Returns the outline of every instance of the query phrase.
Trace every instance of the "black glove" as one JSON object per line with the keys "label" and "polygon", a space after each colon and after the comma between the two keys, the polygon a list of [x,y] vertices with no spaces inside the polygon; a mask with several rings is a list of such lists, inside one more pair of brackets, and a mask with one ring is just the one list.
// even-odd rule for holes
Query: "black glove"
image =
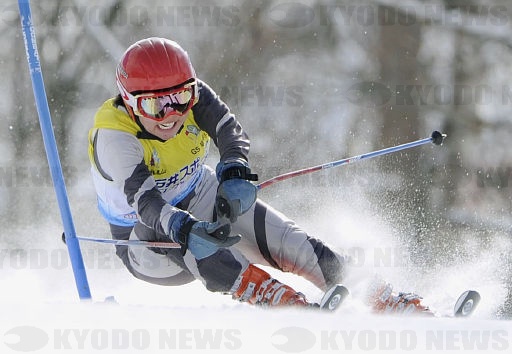
{"label": "black glove", "polygon": [[217,215],[221,218],[227,218],[233,224],[240,215],[244,214],[254,203],[257,197],[257,187],[248,181],[258,181],[258,176],[252,173],[245,160],[236,160],[221,162],[218,164],[216,169],[219,182],[215,204]]}

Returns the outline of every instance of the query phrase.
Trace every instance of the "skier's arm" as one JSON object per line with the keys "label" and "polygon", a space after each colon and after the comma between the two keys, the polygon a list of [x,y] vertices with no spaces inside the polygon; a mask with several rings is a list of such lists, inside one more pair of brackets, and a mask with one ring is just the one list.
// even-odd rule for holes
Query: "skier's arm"
{"label": "skier's arm", "polygon": [[207,132],[214,142],[219,151],[220,157],[220,162],[239,159],[248,162],[248,154],[250,146],[250,142],[249,138],[241,125],[230,111],[228,107],[207,84],[198,79],[199,93],[199,99],[192,109],[196,121],[200,128]]}
{"label": "skier's arm", "polygon": [[95,148],[96,164],[102,170],[106,177],[120,190],[124,192],[127,202],[136,211],[139,221],[161,234],[168,234],[170,217],[180,210],[166,203],[157,187],[154,179],[147,167],[144,160],[144,151],[138,139],[131,134],[115,130],[105,129],[100,129],[97,133]]}
{"label": "skier's arm", "polygon": [[256,200],[257,189],[250,181],[257,181],[257,175],[252,173],[248,162],[248,154],[250,146],[250,140],[241,125],[225,104],[208,85],[199,80],[199,99],[193,109],[195,119],[199,126],[211,136],[220,152],[220,160],[216,168],[217,177],[219,181],[219,186],[216,199],[216,210],[219,217],[228,219],[232,223],[236,221],[238,216],[246,212]]}
{"label": "skier's arm", "polygon": [[97,165],[101,166],[102,170],[112,183],[116,184],[124,191],[129,205],[133,207],[137,214],[139,222],[153,229],[159,234],[167,235],[171,241],[181,243],[183,252],[189,249],[194,256],[199,259],[206,257],[216,252],[219,247],[228,247],[237,242],[239,237],[228,237],[230,230],[221,225],[204,222],[200,222],[187,212],[168,204],[162,197],[151,174],[144,161],[142,147],[136,137],[127,133],[106,129],[98,131],[96,149]]}

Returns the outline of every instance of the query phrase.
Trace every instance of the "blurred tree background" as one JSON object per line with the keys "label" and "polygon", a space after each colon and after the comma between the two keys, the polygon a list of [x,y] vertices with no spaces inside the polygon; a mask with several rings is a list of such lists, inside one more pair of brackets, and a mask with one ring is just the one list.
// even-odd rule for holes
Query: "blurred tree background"
{"label": "blurred tree background", "polygon": [[[443,146],[414,149],[333,171],[286,182],[296,190],[296,195],[285,195],[279,186],[260,194],[294,216],[307,215],[320,207],[325,199],[337,198],[341,204],[358,197],[369,200],[377,212],[390,223],[407,246],[414,263],[423,270],[457,261],[471,262],[481,252],[488,252],[498,259],[505,287],[512,289],[510,275],[511,190],[512,84],[512,5],[507,0],[427,1],[372,0],[358,1],[198,1],[42,0],[31,4],[48,99],[78,229],[106,230],[95,211],[87,155],[87,133],[98,105],[116,93],[114,75],[117,61],[126,47],[137,40],[151,36],[164,36],[178,41],[189,53],[199,77],[209,83],[229,105],[252,137],[251,162],[263,180],[277,174],[422,138],[437,129],[449,135]],[[24,51],[16,2],[9,0],[0,4],[1,51],[1,133],[0,184],[3,238],[11,237],[17,228],[59,218],[42,143]],[[512,314],[512,296],[497,313],[505,318]],[[468,248],[459,246],[468,242],[478,247]]]}

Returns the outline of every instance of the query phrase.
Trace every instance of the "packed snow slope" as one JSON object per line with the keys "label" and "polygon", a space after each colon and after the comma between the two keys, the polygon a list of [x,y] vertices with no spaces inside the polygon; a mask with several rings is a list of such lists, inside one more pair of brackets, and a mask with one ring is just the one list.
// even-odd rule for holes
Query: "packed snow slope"
{"label": "packed snow slope", "polygon": [[[59,281],[71,280],[67,275],[54,275],[60,279],[46,279],[47,284],[41,284],[35,273],[22,271],[16,278],[3,283],[2,288],[15,286],[25,290],[19,297],[3,301],[1,306],[0,347],[2,353],[32,352],[37,353],[92,353],[97,352],[142,353],[165,353],[172,352],[201,353],[209,351],[225,352],[304,353],[335,352],[359,353],[378,352],[405,353],[413,352],[510,353],[512,342],[512,324],[508,321],[491,320],[486,311],[486,301],[491,294],[485,294],[482,306],[473,317],[465,319],[445,318],[422,318],[379,316],[371,314],[353,298],[348,299],[337,313],[324,313],[294,310],[266,310],[232,302],[229,298],[206,293],[198,283],[174,289],[164,289],[134,283],[120,275],[104,280],[111,284],[111,291],[116,294],[118,303],[105,302],[101,299],[86,303],[75,302],[69,287],[58,285]],[[35,289],[42,288],[55,291],[52,296],[45,296]]]}
{"label": "packed snow slope", "polygon": [[[512,322],[498,319],[496,315],[506,296],[499,254],[508,248],[507,240],[486,250],[473,250],[473,243],[461,244],[458,252],[474,251],[472,261],[453,262],[448,265],[424,269],[410,263],[403,242],[398,240],[393,229],[362,203],[338,203],[337,206],[324,204],[321,212],[292,207],[288,212],[314,235],[320,237],[337,249],[350,255],[353,261],[345,283],[352,293],[336,314],[292,309],[272,310],[257,308],[235,302],[226,295],[210,293],[198,282],[179,287],[165,287],[148,284],[133,278],[123,267],[110,245],[81,243],[93,300],[85,302],[79,301],[65,245],[60,241],[61,225],[58,218],[39,224],[36,230],[29,222],[3,231],[14,236],[11,243],[2,245],[0,255],[0,312],[0,354],[25,352],[42,353],[153,353],[256,352],[267,353],[378,352],[401,353],[419,352],[448,353],[510,353],[512,349]],[[363,292],[376,275],[392,283],[397,291],[413,291],[424,296],[424,301],[439,312],[440,317],[424,318],[372,315],[362,301]],[[86,236],[107,236],[106,227],[87,202],[76,208],[78,234]],[[465,319],[447,318],[458,295],[466,289],[478,290],[483,298],[473,317]],[[275,277],[303,292],[312,300],[318,300],[322,295],[319,290],[298,277],[269,269]],[[280,195],[273,198],[280,209],[286,209],[286,204],[279,205]],[[104,301],[109,297],[114,297],[114,301]]]}

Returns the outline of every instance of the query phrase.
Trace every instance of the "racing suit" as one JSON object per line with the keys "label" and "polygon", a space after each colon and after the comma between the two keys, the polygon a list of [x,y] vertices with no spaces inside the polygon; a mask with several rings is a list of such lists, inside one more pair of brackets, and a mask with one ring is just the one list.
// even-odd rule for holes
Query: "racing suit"
{"label": "racing suit", "polygon": [[[247,161],[250,143],[249,138],[227,106],[206,83],[198,79],[199,95],[197,101],[190,111],[181,129],[174,138],[164,141],[145,131],[140,123],[130,117],[120,96],[107,100],[96,113],[93,127],[89,133],[89,154],[94,185],[96,189],[99,211],[110,225],[111,234],[114,239],[134,239],[152,241],[169,241],[169,217],[179,210],[186,210],[199,220],[214,221],[216,217],[214,209],[218,182],[214,169],[205,164],[211,140],[216,145],[222,162],[231,159],[242,159]],[[258,198],[254,205],[232,224],[232,234],[241,234],[242,240],[230,248],[222,248],[209,257],[197,260],[188,250],[183,256],[179,249],[148,248],[127,246],[116,246],[116,252],[130,272],[137,278],[153,283],[164,285],[180,285],[198,279],[211,291],[232,293],[237,279],[250,263],[265,265],[302,276],[324,291],[333,284],[341,281],[345,259],[322,242],[310,236],[292,221],[262,201]]]}

